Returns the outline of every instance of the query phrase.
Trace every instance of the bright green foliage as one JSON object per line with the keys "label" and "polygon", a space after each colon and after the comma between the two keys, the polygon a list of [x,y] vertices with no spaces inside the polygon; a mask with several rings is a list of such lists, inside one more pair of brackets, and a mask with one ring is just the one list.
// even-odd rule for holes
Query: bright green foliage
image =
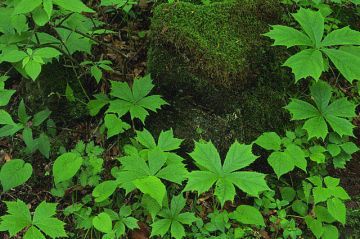
{"label": "bright green foliage", "polygon": [[218,152],[212,142],[202,143],[196,142],[194,151],[190,155],[200,169],[200,170],[191,171],[188,177],[189,179],[184,190],[187,191],[196,191],[200,194],[210,189],[215,183],[215,194],[222,206],[228,200],[233,201],[236,193],[235,190],[235,186],[250,195],[257,197],[261,191],[265,191],[269,189],[264,179],[265,175],[257,172],[239,172],[238,170],[248,166],[256,160],[257,156],[253,155],[251,145],[246,145],[235,142],[230,148],[222,165],[221,160]]}
{"label": "bright green foliage", "polygon": [[335,168],[345,168],[346,163],[350,160],[352,159],[352,154],[353,154],[359,151],[359,147],[354,143],[350,141],[349,140],[348,138],[344,137],[342,138],[337,135],[333,133],[329,133],[329,142],[327,146],[327,150],[331,156],[333,160],[333,164]]}
{"label": "bright green foliage", "polygon": [[[137,138],[140,143],[150,148],[139,151],[135,148],[130,146],[131,151],[127,151],[129,155],[119,158],[122,165],[121,168],[113,172],[117,182],[122,188],[126,189],[127,193],[137,188],[145,194],[147,194],[156,200],[159,205],[161,205],[166,193],[165,186],[161,179],[180,184],[187,176],[187,171],[184,164],[182,162],[182,158],[178,157],[173,153],[165,152],[165,150],[172,150],[177,148],[180,144],[181,140],[172,137],[172,131],[163,132],[161,137],[159,137],[158,146],[156,146],[154,139],[148,131],[145,130],[141,132],[137,132]],[[163,137],[168,136],[168,139]]]}
{"label": "bright green foliage", "polygon": [[0,76],[0,107],[6,106],[9,102],[12,96],[16,91],[15,90],[11,90],[5,89],[5,83],[8,78],[7,76]]}
{"label": "bright green foliage", "polygon": [[245,224],[261,226],[265,226],[264,220],[259,210],[254,207],[246,205],[241,205],[237,207],[236,210],[229,215],[230,218],[240,222],[240,223]]}
{"label": "bright green foliage", "polygon": [[137,4],[138,1],[134,0],[129,1],[123,0],[101,0],[101,2],[100,6],[115,6],[115,7],[123,10],[124,12],[129,13],[133,7],[133,6]]}
{"label": "bright green foliage", "polygon": [[21,62],[22,66],[26,73],[32,80],[36,80],[40,73],[42,65],[47,61],[57,57],[61,55],[59,51],[53,48],[49,47],[44,47],[46,48],[41,48],[33,50],[29,48],[24,52],[17,50],[8,51],[3,54],[0,58],[0,62],[7,62],[14,63]]}
{"label": "bright green foliage", "polygon": [[279,179],[283,175],[294,170],[295,166],[306,172],[307,163],[304,150],[293,142],[290,142],[282,146],[282,141],[280,137],[274,132],[265,132],[254,142],[263,148],[267,150],[273,150],[274,152],[270,154],[268,158],[268,162],[275,172]]}
{"label": "bright green foliage", "polygon": [[112,231],[112,220],[110,216],[106,213],[104,212],[100,213],[100,214],[93,218],[93,226],[99,231],[105,233],[111,233]]}
{"label": "bright green foliage", "polygon": [[97,185],[94,189],[92,193],[92,195],[95,199],[95,202],[101,202],[105,200],[111,196],[115,191],[118,185],[116,181],[110,180],[109,181],[105,181]]}
{"label": "bright green foliage", "polygon": [[77,154],[75,153],[65,153],[58,157],[55,161],[53,167],[53,172],[55,184],[59,184],[60,183],[71,179],[79,170],[83,162],[83,158]]}
{"label": "bright green foliage", "polygon": [[39,150],[41,154],[48,158],[50,157],[50,140],[48,136],[43,132],[41,132],[38,138],[34,139],[33,136],[33,128],[38,129],[49,117],[51,113],[50,109],[46,109],[37,113],[32,117],[27,114],[25,105],[22,99],[19,105],[18,110],[18,115],[19,123],[14,122],[11,116],[4,110],[0,110],[0,125],[5,125],[0,128],[0,137],[12,136],[19,131],[23,129],[22,136],[23,136],[23,140],[26,146],[25,153],[31,154]]}
{"label": "bright green foliage", "polygon": [[349,196],[346,192],[339,184],[340,180],[339,179],[328,176],[324,178],[324,182],[326,187],[323,186],[322,178],[318,176],[314,176],[307,179],[315,186],[312,189],[314,203],[315,205],[321,203],[326,202],[327,208],[328,213],[335,219],[345,225],[346,219],[346,208],[343,200],[347,200],[351,198]]}
{"label": "bright green foliage", "polygon": [[113,230],[115,233],[116,238],[122,238],[126,232],[126,228],[133,230],[137,228],[139,228],[137,219],[133,217],[131,217],[132,210],[130,206],[125,206],[125,205],[120,208],[120,209],[118,213],[113,211],[114,210],[105,209],[105,212],[111,217],[112,221],[115,221],[115,226],[114,224]]}
{"label": "bright green foliage", "polygon": [[310,140],[313,137],[325,139],[328,134],[328,123],[335,132],[341,136],[346,135],[353,136],[353,130],[354,126],[349,119],[350,119],[356,116],[355,109],[356,105],[345,98],[341,98],[336,100],[331,103],[330,102],[332,95],[332,87],[325,82],[319,81],[311,85],[311,95],[315,102],[315,106],[304,101],[296,99],[294,99],[285,107],[292,115],[292,120],[305,120],[303,127],[307,132]]}
{"label": "bright green foliage", "polygon": [[67,237],[64,227],[65,223],[64,223],[58,219],[53,217],[56,213],[56,208],[57,204],[53,203],[41,202],[35,210],[32,218],[28,207],[22,200],[18,200],[15,202],[5,202],[7,207],[7,214],[1,217],[0,231],[8,231],[11,237],[14,236],[22,230],[28,228],[24,235],[24,239],[45,239],[44,234],[48,236],[53,239],[63,237]]}
{"label": "bright green foliage", "polygon": [[129,124],[122,121],[121,117],[130,112],[131,119],[140,119],[143,124],[145,124],[145,118],[149,115],[148,111],[156,112],[163,105],[168,104],[158,95],[152,95],[148,96],[154,86],[150,77],[150,75],[145,75],[147,76],[137,79],[135,79],[131,88],[126,82],[119,82],[111,81],[112,88],[110,94],[115,98],[111,99],[102,94],[95,95],[96,100],[91,100],[88,104],[88,108],[92,116],[98,114],[101,109],[107,105],[109,105],[105,117],[105,126],[108,130],[108,138],[119,134],[130,128]]}
{"label": "bright green foliage", "polygon": [[137,188],[144,193],[149,195],[157,201],[161,205],[166,192],[165,186],[161,179],[164,179],[179,184],[187,177],[187,171],[183,163],[175,162],[170,162],[167,158],[167,154],[164,153],[157,149],[149,150],[146,159],[144,156],[136,155],[131,155],[118,158],[122,165],[122,168],[114,174],[117,180],[118,184],[128,192],[132,191],[133,189]]}
{"label": "bright green foliage", "polygon": [[289,27],[278,25],[273,26],[272,30],[264,35],[269,37],[275,40],[274,45],[280,45],[288,47],[299,46],[304,46],[310,48],[301,51],[288,59],[283,65],[290,67],[295,75],[296,82],[302,78],[311,77],[318,80],[323,72],[327,70],[326,62],[324,56],[331,60],[334,65],[340,72],[350,83],[354,80],[360,80],[360,71],[359,67],[360,61],[360,32],[351,29],[347,27],[335,30],[324,36],[324,18],[319,10],[316,12],[309,9],[305,9],[301,8],[297,13],[293,14],[294,19],[300,24],[302,31]]}
{"label": "bright green foliage", "polygon": [[149,114],[148,115],[148,110],[156,112],[161,106],[167,104],[159,95],[154,95],[148,96],[148,95],[154,86],[149,74],[143,78],[135,79],[131,88],[127,83],[123,82],[119,82],[111,81],[112,87],[110,95],[117,99],[111,101],[109,106],[108,113],[116,113],[120,117],[129,112],[132,119],[138,118],[144,123],[146,118]]}
{"label": "bright green foliage", "polygon": [[151,226],[152,228],[151,237],[159,235],[163,238],[166,233],[170,232],[171,237],[178,239],[184,238],[186,235],[185,229],[183,225],[190,225],[197,220],[194,214],[189,212],[181,213],[185,206],[186,202],[182,195],[174,196],[171,201],[170,208],[165,208],[157,215],[162,218],[155,220]]}
{"label": "bright green foliage", "polygon": [[112,67],[110,66],[112,63],[112,62],[107,60],[103,60],[98,62],[86,61],[83,62],[79,65],[85,66],[90,65],[90,71],[91,75],[95,78],[96,82],[99,83],[103,76],[103,71],[113,71]]}
{"label": "bright green foliage", "polygon": [[31,176],[33,171],[32,166],[31,164],[27,163],[20,159],[14,159],[7,162],[1,167],[0,174],[0,181],[4,192],[21,185],[25,183]]}

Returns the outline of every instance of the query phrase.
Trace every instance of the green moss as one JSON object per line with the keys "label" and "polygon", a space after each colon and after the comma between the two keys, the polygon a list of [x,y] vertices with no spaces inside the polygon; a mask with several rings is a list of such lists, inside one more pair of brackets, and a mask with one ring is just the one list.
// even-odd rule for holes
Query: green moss
{"label": "green moss", "polygon": [[[281,12],[277,1],[243,0],[239,0],[232,2],[218,2],[207,6],[181,2],[170,4],[162,4],[155,8],[151,28],[151,42],[148,54],[148,69],[160,87],[161,93],[174,105],[174,109],[170,111],[163,111],[159,116],[155,116],[154,127],[163,128],[173,127],[178,136],[186,139],[190,146],[193,139],[200,138],[196,131],[197,127],[203,129],[202,137],[207,140],[212,140],[218,148],[226,150],[229,145],[236,139],[249,143],[265,131],[276,131],[281,133],[287,126],[289,121],[288,115],[282,107],[286,105],[286,98],[291,91],[288,86],[292,84],[291,74],[285,74],[280,66],[284,59],[283,53],[279,54],[278,48],[270,47],[271,43],[261,34],[266,32],[271,24],[277,21]],[[188,102],[186,106],[178,107],[184,104],[184,99]],[[158,125],[160,120],[164,127]]]}
{"label": "green moss", "polygon": [[[166,69],[159,69],[158,61],[162,60],[166,62],[175,54],[180,65],[185,64],[187,73],[198,76],[193,80],[204,79],[217,85],[237,87],[242,86],[248,81],[257,60],[255,56],[263,53],[262,46],[267,45],[267,40],[259,35],[266,32],[269,23],[277,19],[277,13],[278,6],[276,0],[267,1],[253,0],[240,0],[233,2],[217,2],[207,6],[181,2],[170,4],[162,4],[155,8],[151,27],[152,51],[149,55],[149,71],[156,75]],[[169,51],[164,53],[158,51]]]}

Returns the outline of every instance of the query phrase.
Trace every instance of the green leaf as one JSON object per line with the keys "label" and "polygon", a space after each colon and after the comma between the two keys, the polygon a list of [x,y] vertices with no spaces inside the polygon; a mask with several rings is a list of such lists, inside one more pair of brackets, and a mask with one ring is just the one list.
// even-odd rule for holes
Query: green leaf
{"label": "green leaf", "polygon": [[254,207],[246,205],[239,205],[234,212],[230,214],[230,218],[234,219],[243,224],[246,224],[260,226],[265,226],[265,223],[262,215],[259,210]]}
{"label": "green leaf", "polygon": [[54,48],[50,47],[45,47],[43,48],[39,48],[35,50],[34,55],[34,56],[38,56],[42,58],[53,58],[57,57],[61,55],[61,52]]}
{"label": "green leaf", "polygon": [[44,235],[41,232],[41,231],[34,226],[31,226],[26,232],[24,236],[24,239],[46,239]]}
{"label": "green leaf", "polygon": [[323,57],[321,51],[314,49],[308,49],[304,50],[300,51],[302,52],[297,53],[286,60],[286,61],[283,65],[291,68],[295,76],[295,80],[296,82],[301,79],[304,78],[311,77],[316,80],[318,80],[325,69],[324,70],[324,66]]}
{"label": "green leaf", "polygon": [[241,169],[248,166],[255,161],[258,157],[253,154],[252,149],[252,145],[239,144],[237,141],[231,145],[228,151],[222,168],[223,172],[228,173]]}
{"label": "green leaf", "polygon": [[112,232],[112,222],[111,218],[107,213],[103,212],[93,218],[92,222],[94,227],[99,231],[104,233],[108,233]]}
{"label": "green leaf", "polygon": [[307,172],[306,167],[307,169],[307,161],[305,157],[305,154],[302,149],[298,146],[294,144],[289,144],[284,152],[287,156],[288,157],[293,161],[295,166],[301,169],[305,172]]}
{"label": "green leaf", "polygon": [[115,191],[118,185],[117,185],[116,181],[104,181],[96,186],[93,191],[91,195],[95,198],[95,202],[101,202],[109,198]]}
{"label": "green leaf", "polygon": [[344,225],[346,222],[346,208],[345,204],[339,199],[337,198],[327,199],[327,208],[330,214],[331,215],[338,221],[342,223]]}
{"label": "green leaf", "polygon": [[199,166],[201,170],[193,171],[188,175],[188,182],[184,190],[187,191],[191,191],[195,190],[199,193],[203,193],[213,186],[214,182],[216,185],[215,194],[222,205],[228,200],[233,200],[235,195],[235,190],[234,185],[252,196],[258,196],[260,192],[269,189],[264,179],[265,175],[252,172],[237,172],[235,171],[251,164],[257,157],[251,153],[251,145],[245,145],[235,142],[230,148],[228,152],[223,167],[221,164],[221,160],[218,152],[214,145],[211,142],[203,143],[196,142],[194,151],[190,155]]}
{"label": "green leaf", "polygon": [[339,45],[360,45],[360,32],[355,30],[350,29],[350,27],[343,27],[345,28],[338,29],[331,32],[325,37],[321,44],[322,47],[332,46]]}
{"label": "green leaf", "polygon": [[53,171],[55,184],[66,181],[72,178],[77,173],[81,166],[83,162],[83,161],[82,157],[75,153],[65,153],[56,159],[54,164],[53,167]]}
{"label": "green leaf", "polygon": [[151,79],[150,75],[146,75],[146,76],[134,80],[132,90],[134,99],[137,100],[141,99],[147,96],[153,88],[154,86]]}
{"label": "green leaf", "polygon": [[0,107],[5,106],[8,104],[11,98],[16,91],[17,90],[6,90],[0,89]]}
{"label": "green leaf", "polygon": [[43,0],[43,4],[44,10],[47,14],[49,19],[51,18],[53,9],[53,4],[52,0]]}
{"label": "green leaf", "polygon": [[174,150],[179,149],[181,144],[183,140],[179,139],[174,137],[172,128],[170,130],[163,132],[165,131],[161,131],[158,141],[158,147],[163,151],[170,151]]}
{"label": "green leaf", "polygon": [[31,177],[33,169],[32,168],[31,164],[27,163],[20,159],[14,159],[7,162],[1,167],[0,174],[0,179],[2,187],[4,192],[8,191],[10,189],[14,188],[23,184]]}
{"label": "green leaf", "polygon": [[67,84],[65,92],[66,99],[71,102],[75,102],[76,100],[76,98],[74,94],[73,90],[69,84]]}
{"label": "green leaf", "polygon": [[269,190],[271,189],[267,186],[265,178],[265,174],[254,172],[235,172],[230,175],[229,176],[229,180],[230,180],[240,189],[251,196],[258,197],[259,193],[265,191]]}
{"label": "green leaf", "polygon": [[[19,62],[20,61],[24,59],[28,55],[25,52],[17,50],[8,50],[10,51],[5,51],[0,59],[0,61],[8,62],[13,63]],[[28,1],[24,0],[22,1],[26,1],[26,2]]]}
{"label": "green leaf", "polygon": [[283,187],[279,189],[281,190],[280,191],[282,199],[288,201],[289,203],[293,201],[295,199],[296,195],[296,191],[291,187]]}
{"label": "green leaf", "polygon": [[310,229],[317,239],[320,238],[324,231],[324,229],[322,223],[318,220],[314,219],[309,216],[306,216],[305,219],[305,221],[309,229]]}
{"label": "green leaf", "polygon": [[36,25],[40,26],[44,26],[49,20],[47,13],[42,8],[38,8],[36,9],[32,12],[32,16],[34,21],[36,24]]}
{"label": "green leaf", "polygon": [[39,112],[34,115],[34,117],[32,121],[33,125],[37,127],[38,126],[39,126],[50,116],[51,112],[49,109],[45,109],[45,110]]}
{"label": "green leaf", "polygon": [[266,132],[256,139],[255,144],[256,144],[267,150],[272,150],[279,151],[281,148],[281,139],[277,133],[273,132]]}
{"label": "green leaf", "polygon": [[336,220],[331,216],[326,208],[322,206],[316,205],[314,209],[315,214],[317,219],[322,222],[330,223],[334,223]]}
{"label": "green leaf", "polygon": [[90,100],[87,106],[88,110],[89,108],[90,116],[94,116],[97,115],[102,108],[109,103],[109,99],[108,98],[105,94],[97,94],[93,96],[97,99],[95,100]]}
{"label": "green leaf", "polygon": [[292,115],[292,120],[302,120],[310,118],[319,116],[319,113],[317,109],[312,105],[304,101],[296,99],[292,99],[290,103],[285,107],[288,111],[289,110]]}
{"label": "green leaf", "polygon": [[298,13],[292,14],[294,18],[301,26],[305,33],[309,36],[313,43],[314,47],[318,48],[319,47],[320,47],[324,32],[324,18],[320,12],[321,11],[316,12],[310,9],[306,9],[302,8],[297,12]]}
{"label": "green leaf", "polygon": [[181,239],[186,236],[185,231],[185,230],[182,224],[177,221],[173,221],[171,225],[171,229],[170,230],[172,237],[173,237],[177,239]]}
{"label": "green leaf", "polygon": [[148,130],[144,129],[142,130],[144,131],[137,131],[136,134],[136,140],[142,145],[149,149],[152,149],[156,147],[156,143],[154,138],[150,132]]}
{"label": "green leaf", "polygon": [[329,58],[336,67],[340,72],[351,84],[353,80],[360,80],[360,68],[358,67],[360,63],[360,47],[356,46],[344,46],[346,47],[341,47],[338,49],[330,49],[326,48],[322,49],[322,50]]}
{"label": "green leaf", "polygon": [[52,238],[64,237],[68,237],[64,229],[64,227],[65,223],[56,218],[52,217],[57,214],[56,213],[56,208],[57,204],[55,203],[48,203],[43,201],[39,205],[35,210],[33,220],[33,224],[43,231],[44,233]]}
{"label": "green leaf", "polygon": [[41,133],[40,136],[37,141],[39,152],[47,158],[51,157],[50,156],[50,152],[51,148],[50,141],[49,137],[44,133]]}
{"label": "green leaf", "polygon": [[16,234],[26,227],[31,225],[32,221],[30,212],[28,206],[22,201],[18,199],[17,200],[16,202],[5,202],[5,203],[7,207],[7,214],[3,216],[1,216],[0,231],[8,231],[11,237],[15,236]]}
{"label": "green leaf", "polygon": [[160,179],[154,176],[148,176],[148,177],[141,179],[137,179],[133,181],[134,184],[142,193],[147,194],[156,200],[159,205],[161,206],[166,193],[166,189],[164,184],[162,183]]}
{"label": "green leaf", "polygon": [[306,121],[303,127],[308,133],[308,138],[310,139],[314,137],[319,138],[325,139],[328,133],[328,128],[326,123],[323,117],[319,116],[310,119]]}
{"label": "green leaf", "polygon": [[313,188],[314,204],[316,204],[322,202],[324,202],[329,198],[331,197],[330,191],[326,188],[319,187],[315,187]]}
{"label": "green leaf", "polygon": [[272,167],[278,178],[287,173],[292,171],[294,169],[295,165],[294,160],[290,159],[287,154],[282,152],[273,152],[268,158],[268,162],[271,167]]}
{"label": "green leaf", "polygon": [[193,152],[189,154],[194,161],[200,166],[205,168],[214,173],[220,173],[222,170],[222,168],[220,156],[217,150],[213,144],[212,142],[203,143],[197,142],[195,142],[195,148]]}
{"label": "green leaf", "polygon": [[81,13],[84,12],[90,13],[94,13],[94,10],[93,10],[85,5],[81,0],[70,0],[72,1],[64,0],[53,0],[53,4],[55,4],[65,9],[66,10],[73,12]]}
{"label": "green leaf", "polygon": [[30,60],[25,66],[25,71],[30,77],[34,82],[38,77],[41,72],[41,64],[33,60]]}
{"label": "green leaf", "polygon": [[100,68],[95,65],[96,66],[93,66],[90,68],[91,74],[95,79],[98,84],[102,78],[102,72]]}
{"label": "green leaf", "polygon": [[15,123],[9,113],[8,113],[4,110],[0,109],[0,125],[14,125]]}
{"label": "green leaf", "polygon": [[308,213],[308,208],[307,204],[300,200],[295,200],[292,205],[292,210],[302,216],[306,216]]}
{"label": "green leaf", "polygon": [[41,5],[42,1],[43,0],[35,0],[31,1],[25,0],[21,0],[15,7],[13,14],[23,14],[31,12],[36,8]]}
{"label": "green leaf", "polygon": [[271,31],[265,34],[264,35],[271,38],[271,39],[275,40],[273,46],[286,46],[287,48],[295,46],[312,46],[313,44],[310,38],[302,32],[290,27],[279,25],[273,25]]}
{"label": "green leaf", "polygon": [[189,173],[188,177],[188,181],[184,191],[193,191],[195,190],[200,194],[209,190],[212,186],[217,180],[218,179],[216,174],[212,172],[208,171],[193,171]]}
{"label": "green leaf", "polygon": [[114,136],[122,133],[131,128],[132,127],[128,124],[124,122],[114,114],[106,114],[104,120],[105,127],[108,129],[107,133],[107,137],[108,139]]}
{"label": "green leaf", "polygon": [[337,228],[335,226],[331,225],[325,225],[324,227],[324,231],[322,237],[324,239],[338,239],[339,237],[339,232]]}
{"label": "green leaf", "polygon": [[151,226],[152,228],[150,237],[157,236],[155,235],[160,235],[162,237],[169,231],[171,224],[171,220],[167,219],[160,219],[151,224]]}

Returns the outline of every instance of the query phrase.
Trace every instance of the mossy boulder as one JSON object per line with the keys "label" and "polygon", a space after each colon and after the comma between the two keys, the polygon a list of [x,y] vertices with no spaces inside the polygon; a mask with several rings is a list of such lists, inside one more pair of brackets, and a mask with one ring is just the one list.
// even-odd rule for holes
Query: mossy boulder
{"label": "mossy boulder", "polygon": [[[269,25],[278,23],[281,15],[281,7],[278,0],[235,0],[237,1],[218,2],[207,5],[199,5],[187,2],[167,3],[158,5],[154,10],[151,27],[150,49],[148,53],[148,70],[159,85],[162,92],[167,99],[190,98],[189,108],[198,109],[191,112],[192,116],[188,116],[189,112],[172,114],[174,131],[180,124],[183,131],[187,131],[181,126],[194,123],[190,119],[204,118],[208,120],[204,128],[216,127],[211,120],[215,114],[218,122],[222,122],[225,128],[210,133],[205,139],[214,141],[219,140],[219,147],[227,147],[229,143],[227,139],[238,139],[246,142],[250,142],[264,131],[269,130],[281,131],[285,128],[288,121],[288,114],[281,108],[286,105],[291,78],[280,67],[284,58],[265,36],[260,35],[268,31]],[[188,127],[188,132],[195,134],[193,127]],[[185,138],[193,137],[182,133]],[[205,118],[204,113],[212,115]]]}

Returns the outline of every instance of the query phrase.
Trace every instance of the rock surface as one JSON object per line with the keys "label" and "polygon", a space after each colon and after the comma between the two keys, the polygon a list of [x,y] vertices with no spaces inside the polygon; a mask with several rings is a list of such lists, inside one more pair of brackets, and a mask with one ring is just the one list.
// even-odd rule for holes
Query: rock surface
{"label": "rock surface", "polygon": [[[206,6],[183,2],[161,4],[155,8],[151,28],[150,49],[148,53],[148,70],[166,98],[174,101],[187,98],[188,106],[174,112],[163,112],[154,118],[163,117],[161,114],[167,114],[166,118],[179,136],[187,139],[196,138],[195,128],[197,119],[201,119],[199,127],[204,129],[203,139],[217,141],[219,147],[226,147],[235,139],[250,142],[264,131],[284,128],[284,124],[288,121],[288,116],[282,107],[286,105],[286,98],[290,79],[286,79],[280,66],[283,58],[265,37],[260,35],[268,31],[270,25],[279,21],[280,10],[279,2],[275,0],[264,1],[260,0],[237,0],[232,2],[217,2]],[[221,127],[214,122],[221,122],[222,127],[215,132],[212,128]]]}

